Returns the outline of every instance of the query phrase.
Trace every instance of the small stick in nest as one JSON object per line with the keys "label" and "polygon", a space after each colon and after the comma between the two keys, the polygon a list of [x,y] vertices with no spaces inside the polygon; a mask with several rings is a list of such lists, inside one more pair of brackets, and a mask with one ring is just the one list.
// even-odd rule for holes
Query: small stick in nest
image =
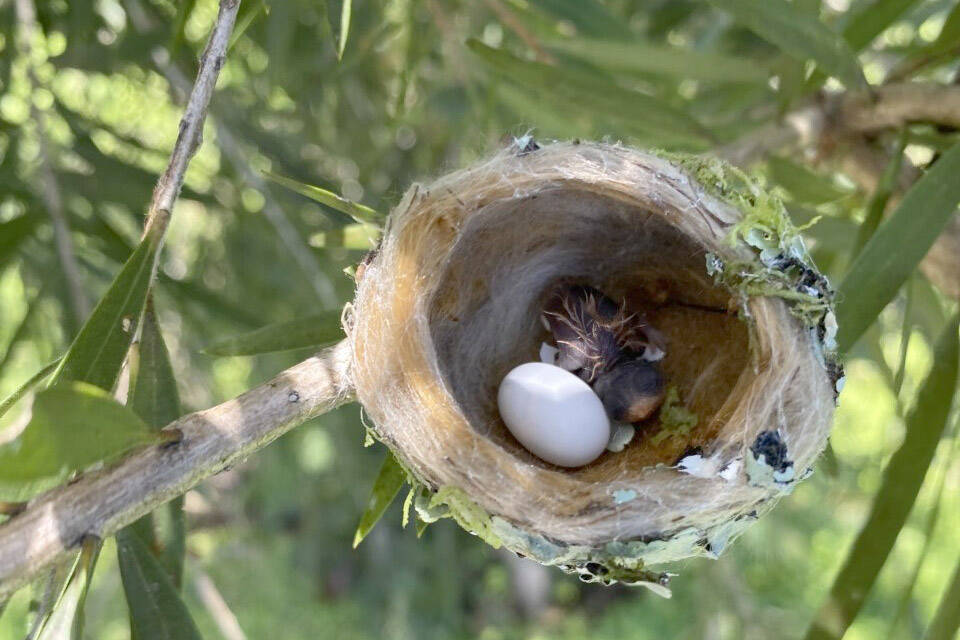
{"label": "small stick in nest", "polygon": [[573,372],[593,387],[612,419],[621,422],[640,422],[654,413],[663,401],[665,384],[655,361],[663,357],[664,350],[658,333],[635,314],[628,314],[624,305],[619,305],[594,287],[577,285],[561,287],[552,295],[543,312],[543,323],[553,334],[558,350],[555,365]]}

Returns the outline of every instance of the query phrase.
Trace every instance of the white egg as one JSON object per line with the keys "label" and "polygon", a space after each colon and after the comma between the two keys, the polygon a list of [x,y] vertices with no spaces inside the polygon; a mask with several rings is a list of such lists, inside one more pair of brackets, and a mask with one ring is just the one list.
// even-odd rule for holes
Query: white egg
{"label": "white egg", "polygon": [[555,365],[537,362],[521,364],[509,372],[499,386],[498,403],[501,416],[511,432],[524,447],[543,460],[563,467],[578,467],[593,461],[604,452],[610,438],[610,423],[600,399],[587,384],[575,375]]}

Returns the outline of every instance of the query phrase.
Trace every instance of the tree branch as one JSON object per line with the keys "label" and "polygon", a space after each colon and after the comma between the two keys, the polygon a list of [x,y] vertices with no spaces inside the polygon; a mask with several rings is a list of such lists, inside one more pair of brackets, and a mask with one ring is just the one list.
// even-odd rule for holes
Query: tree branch
{"label": "tree branch", "polygon": [[201,144],[203,127],[210,101],[221,69],[224,63],[229,42],[241,0],[220,0],[218,15],[206,47],[201,57],[198,73],[179,126],[179,133],[167,168],[160,178],[154,190],[145,227],[146,233],[160,210],[170,213],[181,189],[189,162]]}
{"label": "tree branch", "polygon": [[179,442],[149,447],[134,453],[110,468],[85,475],[72,484],[55,489],[34,501],[21,513],[0,525],[0,601],[78,548],[83,537],[92,535],[104,538],[213,475],[236,464],[299,424],[352,400],[353,390],[349,375],[351,349],[348,340],[344,341],[284,371],[270,381],[218,406],[185,416],[167,426],[168,430],[178,430],[183,434]]}
{"label": "tree branch", "polygon": [[909,123],[927,123],[960,128],[960,85],[950,85],[930,83],[908,82],[886,85],[876,88],[874,96],[847,93],[841,102],[839,110],[839,127],[848,131],[866,133],[892,128],[898,128]]}

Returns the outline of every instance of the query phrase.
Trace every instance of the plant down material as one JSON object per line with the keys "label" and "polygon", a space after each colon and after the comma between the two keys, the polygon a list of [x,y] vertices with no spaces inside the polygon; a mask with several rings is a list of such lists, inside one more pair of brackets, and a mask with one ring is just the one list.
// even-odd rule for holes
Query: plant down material
{"label": "plant down material", "polygon": [[[781,203],[741,175],[716,161],[643,152],[615,145],[558,143],[532,149],[509,149],[477,165],[411,189],[391,215],[378,253],[367,265],[345,326],[353,349],[352,375],[358,396],[373,422],[372,433],[392,450],[417,487],[416,508],[422,521],[448,516],[489,543],[597,581],[643,583],[663,593],[666,576],[648,567],[696,555],[716,557],[727,543],[794,486],[822,450],[830,428],[840,370],[835,360],[832,291],[813,266]],[[496,411],[496,387],[505,374],[521,362],[536,360],[545,332],[539,317],[548,296],[560,282],[586,282],[638,312],[663,334],[666,355],[659,364],[685,415],[696,417],[696,429],[671,429],[671,438],[645,438],[579,469],[564,470],[536,459],[512,438]],[[679,463],[690,450],[699,451],[698,473]]]}

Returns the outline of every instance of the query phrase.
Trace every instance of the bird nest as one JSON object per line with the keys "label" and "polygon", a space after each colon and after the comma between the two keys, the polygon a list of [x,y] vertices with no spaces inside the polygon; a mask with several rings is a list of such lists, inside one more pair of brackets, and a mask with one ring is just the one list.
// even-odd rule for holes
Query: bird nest
{"label": "bird nest", "polygon": [[[697,555],[715,557],[730,541],[802,478],[826,443],[842,373],[836,363],[831,290],[817,272],[780,202],[741,174],[715,160],[644,152],[616,145],[561,143],[517,146],[426,186],[414,185],[390,216],[381,245],[366,266],[346,325],[353,349],[352,377],[375,436],[390,448],[408,473],[418,516],[427,522],[446,515],[495,546],[580,574],[585,580],[663,583],[649,566]],[[514,366],[538,359],[539,346],[548,336],[540,317],[551,291],[566,281],[592,286],[624,304],[663,336],[666,354],[659,365],[669,390],[667,401],[627,446],[574,470],[550,465],[527,452],[508,431],[497,409],[497,385]]]}

